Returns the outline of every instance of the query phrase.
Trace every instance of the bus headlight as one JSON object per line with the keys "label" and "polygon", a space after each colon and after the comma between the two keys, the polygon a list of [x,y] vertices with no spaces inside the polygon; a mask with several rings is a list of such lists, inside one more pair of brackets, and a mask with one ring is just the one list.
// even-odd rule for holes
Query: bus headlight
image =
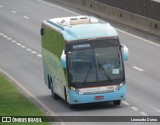
{"label": "bus headlight", "polygon": [[72,90],[76,90],[74,86],[73,88],[71,85],[70,89]]}
{"label": "bus headlight", "polygon": [[118,91],[124,84],[124,82],[120,83],[120,84],[116,86],[114,91]]}

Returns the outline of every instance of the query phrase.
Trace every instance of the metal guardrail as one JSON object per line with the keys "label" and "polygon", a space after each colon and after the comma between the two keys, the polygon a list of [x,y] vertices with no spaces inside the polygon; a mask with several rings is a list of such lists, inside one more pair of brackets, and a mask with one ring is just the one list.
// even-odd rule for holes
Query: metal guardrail
{"label": "metal guardrail", "polygon": [[160,21],[160,2],[159,2],[156,0],[94,0],[111,6],[112,6],[126,11],[140,15],[149,18]]}

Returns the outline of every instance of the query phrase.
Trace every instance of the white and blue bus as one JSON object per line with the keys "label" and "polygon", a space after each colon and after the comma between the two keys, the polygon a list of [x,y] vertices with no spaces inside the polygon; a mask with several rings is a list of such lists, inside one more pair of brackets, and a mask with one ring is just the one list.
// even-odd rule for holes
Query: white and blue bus
{"label": "white and blue bus", "polygon": [[90,16],[76,16],[72,17],[67,17],[57,18],[46,20],[42,22],[41,30],[42,42],[42,55],[44,71],[44,76],[45,82],[49,89],[51,89],[51,92],[54,99],[59,99],[60,97],[65,100],[69,105],[71,109],[77,105],[75,104],[80,104],[100,102],[108,102],[113,101],[113,105],[120,105],[121,101],[126,98],[126,90],[125,73],[123,60],[124,61],[128,60],[128,48],[120,43],[118,36],[118,34],[113,26],[106,22],[94,17]]}

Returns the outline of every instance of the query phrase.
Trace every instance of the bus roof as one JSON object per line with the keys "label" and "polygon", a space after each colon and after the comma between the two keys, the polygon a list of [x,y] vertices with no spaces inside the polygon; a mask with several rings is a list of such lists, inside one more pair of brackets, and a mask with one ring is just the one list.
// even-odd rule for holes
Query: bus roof
{"label": "bus roof", "polygon": [[104,37],[113,37],[118,36],[118,34],[114,27],[112,26],[108,23],[97,18],[90,16],[74,16],[72,17],[65,17],[57,18],[46,20],[42,23],[48,24],[47,25],[54,29],[55,29],[59,31],[63,34],[65,40],[68,41],[78,40],[85,39],[92,39]]}

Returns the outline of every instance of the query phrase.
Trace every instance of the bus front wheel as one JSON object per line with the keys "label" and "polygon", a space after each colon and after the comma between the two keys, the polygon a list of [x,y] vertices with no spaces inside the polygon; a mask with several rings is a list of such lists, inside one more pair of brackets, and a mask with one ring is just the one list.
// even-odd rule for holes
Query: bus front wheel
{"label": "bus front wheel", "polygon": [[112,102],[114,103],[112,104],[116,105],[120,105],[121,104],[121,100],[117,100]]}
{"label": "bus front wheel", "polygon": [[69,104],[70,109],[72,109],[76,108],[76,105],[74,104]]}

